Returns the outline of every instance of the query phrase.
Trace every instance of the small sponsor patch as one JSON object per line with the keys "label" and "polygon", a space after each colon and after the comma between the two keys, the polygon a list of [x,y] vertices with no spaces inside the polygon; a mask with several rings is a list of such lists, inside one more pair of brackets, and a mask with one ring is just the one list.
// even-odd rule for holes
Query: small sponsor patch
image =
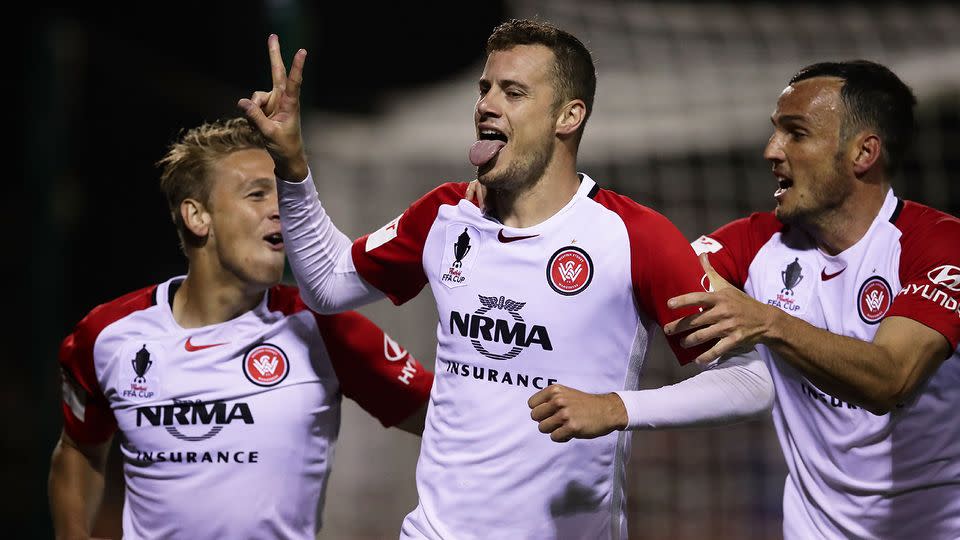
{"label": "small sponsor patch", "polygon": [[576,246],[566,246],[556,251],[550,259],[546,270],[547,280],[553,290],[562,295],[567,296],[575,295],[587,288],[592,280],[594,271],[592,261],[587,252]]}
{"label": "small sponsor patch", "polygon": [[397,237],[399,227],[399,223],[403,215],[401,214],[376,231],[368,235],[365,244],[365,251],[369,252]]}
{"label": "small sponsor patch", "polygon": [[866,280],[861,287],[859,292],[857,306],[860,317],[866,324],[876,324],[881,320],[888,310],[891,304],[891,299],[892,293],[889,284],[881,276],[873,276]]}
{"label": "small sponsor patch", "polygon": [[286,354],[278,347],[268,343],[264,343],[253,348],[244,356],[243,363],[244,374],[250,382],[259,386],[268,387],[277,385],[285,379],[289,372],[289,364]]}
{"label": "small sponsor patch", "polygon": [[719,242],[707,236],[702,236],[691,243],[691,245],[697,255],[705,253],[715,253],[721,250],[724,247]]}
{"label": "small sponsor patch", "polygon": [[384,334],[384,356],[388,361],[393,362],[400,360],[407,356],[407,351],[402,348],[398,343],[385,333]]}
{"label": "small sponsor patch", "polygon": [[440,282],[448,288],[462,287],[468,284],[468,276],[479,251],[480,239],[479,230],[472,226],[459,223],[452,223],[446,226],[444,247],[440,270]]}

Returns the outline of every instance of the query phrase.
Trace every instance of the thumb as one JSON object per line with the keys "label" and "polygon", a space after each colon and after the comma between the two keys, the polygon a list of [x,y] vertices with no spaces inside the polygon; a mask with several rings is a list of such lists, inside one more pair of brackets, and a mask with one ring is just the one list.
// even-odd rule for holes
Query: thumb
{"label": "thumb", "polygon": [[724,278],[720,276],[712,266],[709,260],[707,253],[701,253],[699,257],[701,265],[709,280],[712,291],[718,291],[723,289],[733,287]]}
{"label": "thumb", "polygon": [[243,98],[238,101],[237,106],[241,109],[248,120],[257,127],[260,132],[266,134],[266,132],[270,126],[270,121],[259,106],[251,100],[246,98]]}

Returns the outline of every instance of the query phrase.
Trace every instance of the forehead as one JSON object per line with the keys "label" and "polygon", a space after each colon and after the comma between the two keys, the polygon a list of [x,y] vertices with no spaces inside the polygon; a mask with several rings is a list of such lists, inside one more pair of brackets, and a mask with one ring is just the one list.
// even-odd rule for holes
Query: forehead
{"label": "forehead", "polygon": [[775,119],[782,116],[798,116],[813,120],[825,121],[831,118],[838,119],[843,112],[843,107],[840,95],[844,80],[836,77],[817,77],[803,80],[786,87],[782,92],[777,103],[777,108],[774,114]]}
{"label": "forehead", "polygon": [[243,149],[231,153],[216,161],[212,167],[211,176],[214,191],[225,190],[236,190],[241,189],[253,182],[267,180],[275,183],[274,163],[267,151],[262,149]]}
{"label": "forehead", "polygon": [[552,73],[555,62],[554,53],[544,45],[516,45],[509,49],[494,51],[488,56],[482,78],[489,81],[510,80],[533,84],[543,82],[549,82],[552,78]]}

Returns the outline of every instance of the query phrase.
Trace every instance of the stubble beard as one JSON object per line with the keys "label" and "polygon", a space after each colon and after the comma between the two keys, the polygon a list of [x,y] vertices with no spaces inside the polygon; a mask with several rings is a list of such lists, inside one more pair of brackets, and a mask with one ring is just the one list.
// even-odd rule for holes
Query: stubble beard
{"label": "stubble beard", "polygon": [[775,215],[782,223],[806,228],[815,227],[822,222],[827,215],[842,205],[850,195],[852,188],[846,180],[842,165],[842,155],[839,149],[834,158],[832,170],[822,179],[816,183],[807,204],[802,204],[803,201],[796,201],[791,210],[787,210],[779,203],[775,210]]}
{"label": "stubble beard", "polygon": [[517,194],[535,185],[543,176],[554,152],[556,141],[551,138],[543,145],[530,151],[522,161],[516,160],[504,170],[498,174],[488,173],[484,175],[478,175],[481,184],[488,189],[506,195],[512,195]]}

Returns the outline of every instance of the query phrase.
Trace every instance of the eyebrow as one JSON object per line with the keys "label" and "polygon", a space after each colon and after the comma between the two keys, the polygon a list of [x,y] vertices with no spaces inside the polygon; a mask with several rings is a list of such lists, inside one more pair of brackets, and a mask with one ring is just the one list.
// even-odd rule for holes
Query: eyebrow
{"label": "eyebrow", "polygon": [[801,115],[783,115],[778,117],[775,115],[771,115],[771,121],[774,125],[781,124],[806,124],[808,120],[805,116]]}
{"label": "eyebrow", "polygon": [[261,188],[266,188],[268,189],[274,187],[276,182],[273,178],[260,177],[244,183],[242,189],[244,190],[258,187]]}
{"label": "eyebrow", "polygon": [[[506,88],[511,86],[515,86],[525,91],[530,91],[530,86],[526,84],[516,80],[510,79],[503,79],[496,82],[502,88]],[[478,83],[481,87],[485,84],[492,85],[491,81],[485,78],[481,78]]]}

